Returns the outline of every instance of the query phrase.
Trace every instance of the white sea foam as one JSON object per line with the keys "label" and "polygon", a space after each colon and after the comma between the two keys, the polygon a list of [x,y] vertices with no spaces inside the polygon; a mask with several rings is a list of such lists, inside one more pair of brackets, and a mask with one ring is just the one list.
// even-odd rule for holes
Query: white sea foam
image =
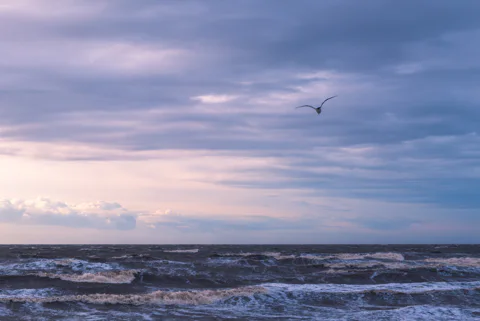
{"label": "white sea foam", "polygon": [[222,253],[221,256],[228,257],[239,257],[258,256],[262,256],[271,257],[278,260],[290,259],[294,259],[298,256],[292,255],[285,255],[278,252],[247,252],[233,253],[229,252],[227,253]]}
{"label": "white sea foam", "polygon": [[[209,258],[207,264],[213,265],[243,266],[247,267],[251,266],[249,262],[243,258],[251,256],[264,256],[278,261],[292,259],[297,260],[294,265],[311,265],[309,264],[322,265],[328,269],[325,273],[338,273],[341,269],[344,273],[346,269],[368,270],[373,269],[406,270],[425,268],[451,268],[474,272],[480,267],[480,258],[472,257],[444,258],[430,258],[422,260],[406,260],[402,254],[394,252],[351,253],[327,254],[329,255],[305,253],[297,255],[285,254],[278,252],[245,252],[241,253],[223,253],[219,257]],[[258,261],[264,265],[276,265],[274,261],[267,261],[266,259]]]}
{"label": "white sea foam", "polygon": [[242,257],[249,256],[256,256],[254,255],[266,256],[274,258],[278,260],[297,259],[305,259],[321,261],[322,260],[351,260],[376,259],[396,261],[401,261],[405,260],[404,256],[400,253],[388,252],[364,253],[342,253],[330,255],[331,254],[314,254],[306,253],[298,255],[288,254],[290,255],[283,254],[279,252],[243,252],[241,253],[223,253],[222,256]]}
{"label": "white sea foam", "polygon": [[105,263],[90,262],[82,260],[68,258],[70,259],[23,259],[13,263],[0,263],[0,275],[12,275],[23,274],[24,272],[45,271],[54,271],[60,268],[66,268],[76,272],[89,271],[107,271],[121,268],[118,264],[114,263],[109,264]]}
{"label": "white sea foam", "polygon": [[382,259],[396,261],[404,261],[405,259],[403,255],[399,253],[389,252],[376,252],[378,253],[367,254],[366,257],[369,258],[369,257],[377,259]]}
{"label": "white sea foam", "polygon": [[399,253],[389,252],[377,252],[373,253],[341,253],[332,255],[324,256],[323,259],[330,259],[351,260],[355,260],[374,259],[378,259],[396,261],[404,261],[405,259],[403,255]]}
{"label": "white sea foam", "polygon": [[0,263],[0,273],[4,275],[12,275],[18,274],[19,271],[24,271],[47,270],[53,270],[57,268],[56,264],[52,260],[42,259],[34,260],[28,259],[23,260],[19,260],[13,263]]}
{"label": "white sea foam", "polygon": [[217,265],[238,266],[250,266],[246,260],[242,258],[224,257],[217,257],[213,258],[208,258],[207,262],[207,265],[211,265],[215,266]]}
{"label": "white sea foam", "polygon": [[97,271],[107,271],[117,269],[119,268],[119,265],[115,263],[109,263],[89,262],[84,260],[74,259],[62,259],[52,261],[58,266],[68,267],[75,271],[86,271],[90,270]]}
{"label": "white sea foam", "polygon": [[176,274],[176,272],[181,271],[188,272],[188,274],[190,274],[194,273],[194,264],[190,262],[183,262],[164,260],[158,260],[154,261],[150,261],[145,264],[150,268],[156,269],[161,272],[165,274]]}
{"label": "white sea foam", "polygon": [[193,263],[186,262],[182,262],[163,260],[159,260],[157,261],[150,261],[147,263],[148,267],[156,270],[155,274],[164,276],[187,277],[193,277],[198,276]]}
{"label": "white sea foam", "polygon": [[33,298],[40,297],[45,297],[57,295],[59,295],[62,293],[58,290],[53,288],[44,288],[40,289],[4,289],[0,290],[0,299],[2,298],[15,297]]}
{"label": "white sea foam", "polygon": [[0,309],[0,317],[10,317],[11,321],[12,320],[12,316],[14,315],[12,311],[4,306],[1,306]]}
{"label": "white sea foam", "polygon": [[377,261],[360,261],[358,262],[352,262],[332,263],[326,263],[325,266],[328,267],[335,269],[355,268],[358,269],[367,269],[376,268],[380,267],[381,268],[386,266],[381,262]]}
{"label": "white sea foam", "polygon": [[135,278],[135,275],[140,271],[134,270],[125,270],[121,271],[106,271],[93,273],[71,274],[63,274],[45,273],[41,272],[36,275],[42,277],[55,278],[60,279],[66,281],[82,283],[97,283],[122,284],[127,284],[132,282]]}
{"label": "white sea foam", "polygon": [[155,266],[162,265],[162,266],[169,265],[187,265],[192,266],[194,265],[190,262],[175,261],[169,260],[152,260],[145,263],[151,266]]}
{"label": "white sea foam", "polygon": [[198,249],[177,249],[175,250],[165,250],[162,252],[171,253],[196,253],[200,250]]}
{"label": "white sea foam", "polygon": [[429,258],[422,260],[414,261],[400,260],[399,256],[398,260],[390,261],[377,261],[382,258],[381,255],[367,255],[366,258],[373,257],[377,259],[377,260],[360,260],[358,256],[348,256],[342,256],[342,261],[338,262],[325,263],[325,266],[338,269],[347,268],[368,268],[381,267],[393,270],[401,269],[408,270],[406,269],[429,268],[437,268],[441,267],[446,268],[452,267],[463,268],[480,268],[480,258],[470,257],[446,258]]}
{"label": "white sea foam", "polygon": [[431,258],[425,259],[425,262],[434,263],[443,266],[450,266],[471,267],[480,267],[480,258],[472,257],[459,257],[457,258]]}
{"label": "white sea foam", "polygon": [[257,286],[245,287],[232,289],[212,290],[186,291],[157,291],[146,294],[100,294],[78,295],[67,295],[42,297],[38,296],[28,297],[30,296],[4,296],[0,297],[0,302],[14,302],[37,303],[70,302],[78,302],[94,304],[127,304],[132,305],[155,304],[197,305],[206,304],[210,304],[233,297],[250,296],[257,294],[267,293],[264,288]]}
{"label": "white sea foam", "polygon": [[270,291],[279,292],[277,291],[304,294],[309,292],[334,294],[345,293],[365,293],[373,291],[374,292],[392,292],[408,294],[413,294],[433,292],[443,291],[464,290],[477,290],[480,286],[480,281],[473,281],[469,282],[433,282],[411,283],[399,283],[377,284],[358,285],[348,284],[296,284],[270,283],[262,284],[260,285]]}
{"label": "white sea foam", "polygon": [[[480,318],[471,316],[473,312],[478,312],[477,310],[468,308],[446,307],[447,306],[442,307],[427,305],[416,305],[412,306],[403,307],[389,310],[365,311],[354,313],[344,313],[348,316],[342,317],[338,317],[337,320],[349,320],[353,319],[358,320],[396,320],[400,321],[407,320],[430,320],[441,321],[464,320],[480,320]],[[322,320],[323,318],[318,319]]]}
{"label": "white sea foam", "polygon": [[[409,269],[415,267],[414,261],[405,261],[402,254],[390,252],[364,253],[342,253],[333,255],[315,254],[310,254],[288,255],[277,252],[244,252],[242,253],[224,253],[217,257],[207,259],[207,264],[212,265],[219,265],[238,266],[251,267],[250,262],[244,259],[251,256],[260,256],[270,258],[277,261],[288,260],[296,260],[295,265],[322,265],[330,270],[323,271],[327,273],[340,273],[339,270],[343,270],[343,272],[349,272],[344,269]],[[270,266],[277,264],[273,261],[269,261],[267,259],[258,261],[263,265]]]}
{"label": "white sea foam", "polygon": [[414,268],[419,266],[417,265],[412,265],[404,263],[398,262],[388,262],[372,260],[368,260],[366,261],[351,261],[332,263],[324,263],[325,267],[328,267],[332,269],[387,269],[391,270],[404,269],[409,269]]}
{"label": "white sea foam", "polygon": [[[43,303],[65,302],[76,303],[80,311],[72,310],[71,315],[79,319],[97,320],[110,319],[144,319],[146,311],[153,317],[194,319],[203,316],[212,316],[212,318],[239,319],[278,319],[282,318],[308,320],[433,320],[475,320],[473,313],[478,313],[478,309],[464,307],[441,305],[417,305],[401,307],[394,303],[390,306],[383,305],[379,306],[372,305],[368,299],[364,299],[366,294],[371,293],[395,300],[394,294],[426,294],[435,301],[435,297],[431,296],[432,292],[458,290],[465,291],[480,290],[480,281],[471,282],[400,284],[395,283],[374,285],[310,284],[267,284],[233,289],[177,291],[156,291],[144,294],[101,294],[79,295],[63,295],[56,293],[43,293],[37,290],[0,291],[0,302]],[[346,295],[344,302],[349,305],[341,308],[335,307],[316,306],[311,299],[316,298],[316,294],[330,296],[350,294],[357,294],[358,300]],[[139,307],[128,307],[128,312],[116,308],[110,309],[94,308],[101,304],[132,305]],[[27,305],[22,309],[30,310],[43,306],[37,304]],[[56,310],[47,310],[53,315],[60,316]],[[173,310],[165,305],[179,305]],[[278,304],[284,307],[277,311]],[[81,303],[94,304],[88,306]],[[168,314],[173,311],[174,315]]]}
{"label": "white sea foam", "polygon": [[145,259],[143,258],[151,259],[155,259],[150,256],[151,255],[145,254],[137,254],[139,255],[133,254],[125,254],[127,255],[118,256],[114,256],[111,258],[117,260],[134,259]]}

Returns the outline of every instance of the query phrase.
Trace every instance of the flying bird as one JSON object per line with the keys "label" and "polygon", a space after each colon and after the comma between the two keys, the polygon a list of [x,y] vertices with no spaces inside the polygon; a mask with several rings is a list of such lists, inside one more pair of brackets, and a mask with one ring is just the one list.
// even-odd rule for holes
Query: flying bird
{"label": "flying bird", "polygon": [[321,109],[324,103],[329,100],[333,98],[337,97],[337,95],[330,97],[324,100],[320,106],[318,107],[314,107],[310,105],[305,105],[297,107],[296,106],[296,110],[297,108],[308,107],[313,109],[318,113],[316,114],[320,114],[322,110]]}

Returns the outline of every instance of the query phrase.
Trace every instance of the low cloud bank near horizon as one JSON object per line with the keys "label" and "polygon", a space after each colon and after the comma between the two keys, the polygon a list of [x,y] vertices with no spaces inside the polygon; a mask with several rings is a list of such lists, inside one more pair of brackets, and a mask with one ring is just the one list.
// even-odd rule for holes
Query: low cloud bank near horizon
{"label": "low cloud bank near horizon", "polygon": [[123,230],[130,230],[135,229],[136,223],[137,213],[130,212],[117,203],[100,202],[77,204],[68,204],[64,202],[51,200],[47,198],[38,198],[31,200],[10,200],[6,199],[0,200],[0,221],[5,222],[27,224],[64,226],[78,228],[110,229]]}
{"label": "low cloud bank near horizon", "polygon": [[[136,211],[130,210],[115,202],[100,201],[75,204],[43,197],[29,200],[7,199],[0,200],[0,223],[14,224],[20,229],[24,226],[39,226],[57,228],[65,227],[75,230],[79,229],[108,230],[127,234],[135,231],[143,233],[147,239],[163,239],[171,233],[178,235],[189,235],[219,237],[218,241],[225,242],[231,234],[241,239],[238,235],[265,233],[273,235],[299,233],[307,236],[310,241],[320,240],[324,243],[326,239],[347,240],[351,238],[340,236],[346,233],[353,235],[369,235],[365,240],[377,240],[383,237],[402,237],[407,233],[420,240],[423,232],[438,233],[446,230],[455,231],[464,231],[463,237],[472,240],[476,239],[474,235],[478,235],[478,228],[473,228],[468,223],[476,216],[471,212],[459,213],[454,221],[446,213],[432,212],[424,212],[422,218],[415,214],[406,212],[409,208],[400,209],[396,212],[378,214],[374,211],[360,213],[338,212],[337,216],[325,215],[314,208],[306,214],[287,217],[245,214],[241,215],[213,215],[205,212],[189,213],[180,213],[170,209],[153,211]],[[444,237],[452,237],[448,234]]]}

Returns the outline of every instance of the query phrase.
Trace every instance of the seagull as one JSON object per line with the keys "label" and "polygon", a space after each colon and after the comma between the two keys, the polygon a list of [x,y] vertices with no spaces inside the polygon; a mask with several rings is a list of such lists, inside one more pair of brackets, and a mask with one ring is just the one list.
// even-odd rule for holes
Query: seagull
{"label": "seagull", "polygon": [[337,95],[330,97],[326,99],[322,102],[321,106],[317,107],[317,108],[310,105],[305,105],[297,107],[295,108],[309,107],[313,109],[318,113],[316,114],[320,114],[321,113],[321,109],[324,103],[329,100],[333,98],[337,97]]}

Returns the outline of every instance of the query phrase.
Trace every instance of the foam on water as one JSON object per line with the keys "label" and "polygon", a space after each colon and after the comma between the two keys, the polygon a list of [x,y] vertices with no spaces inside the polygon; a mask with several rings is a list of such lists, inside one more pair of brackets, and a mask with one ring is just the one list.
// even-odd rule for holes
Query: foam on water
{"label": "foam on water", "polygon": [[127,259],[132,258],[132,255],[123,255],[121,256],[113,256],[112,259],[119,260]]}
{"label": "foam on water", "polygon": [[480,258],[472,257],[458,257],[456,258],[431,258],[425,259],[425,262],[434,263],[435,263],[439,265],[450,266],[471,267],[476,267],[480,268]]}
{"label": "foam on water", "polygon": [[196,275],[197,273],[195,270],[193,263],[183,262],[164,260],[158,260],[156,261],[152,261],[145,263],[149,268],[154,270],[157,274],[167,276],[176,276],[191,277]]}
{"label": "foam on water", "polygon": [[432,282],[410,283],[367,284],[365,285],[341,284],[294,284],[272,283],[261,284],[261,286],[271,291],[279,292],[277,291],[296,293],[306,293],[310,292],[317,293],[329,293],[333,294],[344,293],[363,293],[374,292],[379,293],[383,292],[409,294],[414,294],[445,291],[466,290],[478,290],[480,286],[480,281],[472,281],[470,282]]}
{"label": "foam on water", "polygon": [[341,253],[333,255],[315,254],[307,253],[298,255],[288,254],[290,255],[283,254],[279,252],[241,252],[239,253],[222,253],[221,256],[226,257],[237,257],[260,256],[264,256],[271,257],[277,260],[301,259],[318,260],[359,260],[372,258],[375,259],[379,259],[395,261],[404,261],[405,259],[403,255],[399,253],[387,252],[365,253]]}
{"label": "foam on water", "polygon": [[96,309],[88,308],[84,305],[83,311],[75,313],[74,319],[69,314],[69,321],[71,320],[86,321],[84,320],[93,321],[118,320],[135,320],[133,321],[141,320],[148,321],[157,320],[152,317],[154,311],[145,311],[144,313],[138,312],[131,312],[133,311],[126,312],[107,310],[102,309],[98,310]]}
{"label": "foam on water", "polygon": [[239,259],[240,258],[224,257],[217,257],[215,258],[208,258],[207,262],[207,265],[211,265],[215,266],[217,265],[238,266],[250,266],[243,258]]}
{"label": "foam on water", "polygon": [[[299,260],[294,264],[307,266],[311,264],[316,265],[321,264],[329,268],[328,273],[333,273],[337,270],[354,269],[378,269],[401,270],[406,270],[422,268],[480,268],[480,258],[474,257],[440,258],[429,258],[422,260],[406,260],[402,254],[393,252],[353,253],[342,253],[330,255],[308,253],[296,255],[288,255],[277,252],[243,252],[239,253],[223,253],[217,257],[207,259],[209,264],[211,265],[250,266],[248,262],[242,259],[250,257],[256,259],[263,265],[274,265],[274,262],[269,262],[261,257],[271,258],[278,261],[291,260]],[[306,263],[300,260],[306,260]]]}
{"label": "foam on water", "polygon": [[365,257],[367,258],[371,258],[388,260],[397,261],[404,261],[405,259],[403,255],[399,253],[387,252],[376,252],[378,253],[366,254]]}
{"label": "foam on water", "polygon": [[98,271],[106,271],[113,270],[119,267],[119,265],[115,263],[111,263],[107,264],[108,263],[89,262],[84,260],[74,259],[63,259],[59,260],[54,260],[54,263],[58,266],[70,267],[74,271],[85,271],[89,270]]}
{"label": "foam on water", "polygon": [[0,302],[46,303],[61,302],[80,302],[94,304],[126,304],[133,305],[156,304],[199,305],[211,304],[234,297],[250,297],[265,294],[276,297],[298,297],[302,298],[309,294],[366,294],[370,293],[383,294],[424,294],[436,292],[461,291],[480,291],[480,281],[472,281],[470,282],[450,282],[397,283],[366,285],[338,284],[300,284],[266,283],[256,286],[251,286],[228,289],[212,290],[166,291],[161,290],[143,294],[100,294],[78,295],[58,295],[58,291],[50,289],[36,290],[28,289],[4,291],[0,291]]}
{"label": "foam on water", "polygon": [[156,304],[196,305],[203,304],[210,304],[233,297],[246,296],[252,296],[256,294],[266,293],[266,288],[257,286],[230,289],[214,290],[184,291],[157,291],[145,294],[98,294],[80,295],[42,296],[24,296],[8,295],[0,296],[0,302],[44,303],[65,302],[79,302],[93,304],[124,304],[133,305]]}
{"label": "foam on water", "polygon": [[322,263],[327,267],[334,269],[343,269],[347,268],[366,269],[383,268],[391,270],[406,270],[424,268],[441,268],[474,272],[480,268],[480,258],[469,257],[447,258],[428,258],[423,260],[385,261],[372,260],[366,259],[362,260],[358,259],[352,259],[356,256],[347,256],[349,260],[344,259],[340,261],[332,263]]}
{"label": "foam on water", "polygon": [[[66,310],[69,320],[134,320],[162,318],[176,320],[191,319],[322,320],[471,320],[480,317],[480,247],[466,246],[460,248],[452,247],[437,252],[435,246],[316,246],[312,245],[290,246],[210,246],[178,245],[172,246],[152,245],[140,246],[126,245],[122,246],[63,246],[15,247],[14,252],[3,246],[4,254],[0,259],[0,317],[20,319],[32,316],[37,320],[65,319]],[[53,284],[62,284],[62,290],[45,289]],[[21,289],[26,286],[34,289]]]}
{"label": "foam on water", "polygon": [[121,284],[126,284],[130,283],[135,279],[135,275],[140,272],[137,270],[123,270],[121,271],[108,271],[93,273],[71,274],[38,273],[37,276],[43,277],[54,278],[60,279],[65,281],[87,283],[98,283]]}
{"label": "foam on water", "polygon": [[0,298],[17,297],[31,298],[42,297],[46,297],[55,295],[59,295],[62,293],[58,290],[53,288],[43,288],[41,289],[4,289],[0,290]]}
{"label": "foam on water", "polygon": [[108,264],[106,263],[89,262],[84,260],[73,259],[69,258],[67,259],[26,259],[13,263],[0,263],[0,275],[15,275],[22,274],[26,272],[43,271],[54,271],[60,268],[66,268],[76,272],[89,271],[107,271],[117,269],[121,266],[115,263]]}
{"label": "foam on water", "polygon": [[389,252],[377,252],[373,253],[340,253],[332,255],[307,254],[305,254],[298,256],[301,258],[321,260],[356,260],[375,259],[395,261],[404,261],[405,259],[403,255],[399,253]]}
{"label": "foam on water", "polygon": [[395,261],[404,261],[405,259],[403,255],[399,253],[389,252],[377,252],[373,253],[340,253],[332,255],[308,254],[303,254],[298,257],[315,260],[354,260],[375,259]]}
{"label": "foam on water", "polygon": [[19,262],[15,263],[0,263],[0,275],[13,275],[18,274],[22,271],[50,270],[56,269],[57,267],[52,260],[46,260],[43,259],[39,260],[23,260]]}
{"label": "foam on water", "polygon": [[277,260],[294,259],[298,256],[292,255],[285,255],[281,253],[277,252],[242,252],[236,253],[226,252],[228,253],[223,253],[219,255],[222,257],[249,257],[262,256],[269,257],[273,258]]}
{"label": "foam on water", "polygon": [[388,269],[392,270],[403,269],[409,269],[414,268],[419,266],[417,265],[411,265],[403,263],[397,262],[388,262],[372,260],[368,260],[364,261],[346,261],[335,263],[324,263],[325,267],[328,267],[332,269],[344,269],[348,268],[353,269]]}
{"label": "foam on water", "polygon": [[13,312],[5,307],[0,307],[0,317],[12,317],[14,316]]}
{"label": "foam on water", "polygon": [[156,266],[163,265],[161,266],[170,265],[168,266],[175,265],[180,265],[184,266],[186,265],[190,266],[194,265],[190,262],[175,261],[169,260],[153,260],[146,263],[151,266]]}
{"label": "foam on water", "polygon": [[[364,253],[360,254],[356,253],[341,253],[333,255],[313,254],[308,254],[288,255],[277,252],[243,252],[239,253],[225,253],[208,258],[207,264],[213,266],[218,265],[222,265],[242,267],[254,267],[255,265],[272,266],[290,264],[296,266],[314,266],[318,268],[322,266],[328,270],[322,272],[330,274],[348,272],[348,269],[362,270],[381,269],[389,269],[393,270],[402,269],[409,269],[418,267],[415,261],[406,261],[403,255],[398,253],[388,252]],[[289,263],[288,260],[293,260],[293,262]]]}
{"label": "foam on water", "polygon": [[200,250],[198,249],[177,249],[175,250],[165,250],[162,252],[171,253],[196,253]]}
{"label": "foam on water", "polygon": [[443,321],[462,320],[480,320],[480,317],[475,317],[473,313],[478,313],[478,310],[465,308],[465,309],[454,307],[446,307],[448,306],[441,307],[429,305],[413,305],[415,306],[410,306],[380,311],[365,311],[354,313],[345,313],[346,315],[337,319],[338,320],[352,320],[352,318],[359,320],[374,320],[397,321],[416,320],[420,321],[427,320]]}
{"label": "foam on water", "polygon": [[127,255],[117,256],[113,256],[112,259],[117,260],[137,259],[141,260],[146,259],[151,260],[156,258],[152,257],[148,254],[125,254]]}

